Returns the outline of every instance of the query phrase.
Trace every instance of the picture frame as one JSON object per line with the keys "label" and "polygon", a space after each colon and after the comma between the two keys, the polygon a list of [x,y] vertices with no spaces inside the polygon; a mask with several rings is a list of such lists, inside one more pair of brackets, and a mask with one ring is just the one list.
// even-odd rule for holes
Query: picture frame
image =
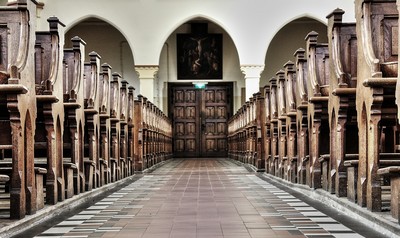
{"label": "picture frame", "polygon": [[199,35],[189,34],[177,34],[177,75],[178,79],[223,79],[222,58],[222,34],[203,34]]}

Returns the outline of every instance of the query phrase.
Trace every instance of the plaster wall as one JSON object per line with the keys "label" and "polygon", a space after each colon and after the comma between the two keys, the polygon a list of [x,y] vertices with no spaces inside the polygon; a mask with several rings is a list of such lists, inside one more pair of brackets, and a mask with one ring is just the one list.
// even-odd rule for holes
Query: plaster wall
{"label": "plaster wall", "polygon": [[[93,50],[97,51],[102,57],[102,62],[107,62],[131,84],[136,88],[136,94],[147,90],[141,88],[134,66],[141,65],[159,66],[158,76],[154,81],[153,102],[166,112],[167,108],[167,82],[178,82],[176,72],[176,33],[190,33],[190,26],[185,22],[198,18],[206,19],[209,23],[209,33],[223,33],[223,81],[234,81],[234,110],[238,109],[243,103],[242,93],[245,86],[244,76],[240,70],[240,65],[266,65],[259,82],[260,87],[264,86],[273,75],[292,57],[295,50],[305,45],[304,37],[311,29],[320,32],[320,42],[326,41],[325,17],[333,10],[339,7],[346,11],[343,21],[354,21],[354,2],[347,0],[324,1],[310,0],[282,0],[278,1],[262,0],[220,0],[216,1],[206,0],[202,1],[190,0],[117,0],[113,1],[105,0],[87,0],[83,1],[75,0],[43,0],[45,5],[38,18],[38,29],[47,29],[47,18],[52,15],[59,17],[62,22],[66,24],[67,40],[74,35],[80,35],[87,43],[87,53]],[[102,20],[108,24],[107,28],[96,30],[96,26],[86,26],[79,23],[90,17],[95,17]],[[304,25],[292,20],[304,17],[314,19]],[[98,45],[106,43],[108,49],[103,49]]]}
{"label": "plaster wall", "polygon": [[347,0],[301,0],[282,0],[278,1],[266,0],[217,0],[205,0],[201,1],[193,0],[117,0],[113,1],[105,0],[44,0],[44,8],[39,15],[42,20],[38,24],[38,28],[46,28],[46,18],[54,15],[59,17],[69,28],[81,20],[89,16],[95,16],[105,20],[121,31],[132,49],[135,64],[142,65],[158,65],[161,52],[167,39],[182,24],[195,17],[204,17],[221,26],[231,37],[237,49],[241,65],[264,64],[265,56],[270,42],[279,29],[296,18],[306,15],[325,22],[325,16],[338,7],[346,11],[344,21],[354,21],[354,2]]}

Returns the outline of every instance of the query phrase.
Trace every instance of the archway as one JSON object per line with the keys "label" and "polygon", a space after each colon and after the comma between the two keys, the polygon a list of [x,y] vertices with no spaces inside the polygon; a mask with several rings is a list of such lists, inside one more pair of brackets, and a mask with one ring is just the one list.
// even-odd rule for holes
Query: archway
{"label": "archway", "polygon": [[283,68],[283,65],[290,60],[295,62],[294,54],[297,49],[301,48],[305,48],[305,38],[308,33],[312,31],[315,31],[319,33],[318,40],[320,42],[328,42],[327,35],[327,26],[324,24],[316,20],[309,17],[300,17],[290,22],[285,25],[277,32],[272,40],[269,45],[265,59],[265,67],[260,80],[260,86],[267,85],[269,79],[275,76],[276,72]]}
{"label": "archway", "polygon": [[85,58],[90,52],[95,51],[101,56],[101,63],[106,63],[110,64],[112,68],[112,72],[117,72],[121,74],[123,78],[129,82],[133,87],[138,88],[139,86],[134,66],[133,54],[131,48],[126,39],[120,31],[107,22],[96,17],[89,17],[70,28],[65,34],[65,48],[71,47],[70,39],[75,36],[78,36],[86,42],[85,53]]}

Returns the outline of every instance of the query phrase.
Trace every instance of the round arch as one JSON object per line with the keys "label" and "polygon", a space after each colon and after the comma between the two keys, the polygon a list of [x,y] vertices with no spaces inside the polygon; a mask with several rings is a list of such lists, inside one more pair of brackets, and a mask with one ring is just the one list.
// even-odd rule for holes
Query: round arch
{"label": "round arch", "polygon": [[108,20],[96,15],[86,15],[74,20],[70,26],[65,31],[65,47],[71,47],[70,39],[75,36],[78,36],[86,42],[85,51],[85,58],[90,52],[95,51],[101,56],[101,63],[107,63],[112,67],[112,71],[120,73],[129,84],[136,88],[138,87],[138,82],[136,73],[134,70],[134,53],[130,43],[129,43],[125,34],[117,25]]}
{"label": "round arch", "polygon": [[261,86],[268,84],[270,78],[275,76],[276,72],[280,70],[288,60],[295,61],[294,54],[298,48],[305,48],[306,41],[304,40],[307,34],[312,31],[315,31],[319,33],[318,42],[328,42],[327,33],[327,25],[321,20],[319,18],[308,15],[300,15],[282,23],[280,28],[275,33],[272,39],[267,44],[267,49],[265,55],[265,68],[261,76],[260,83]]}

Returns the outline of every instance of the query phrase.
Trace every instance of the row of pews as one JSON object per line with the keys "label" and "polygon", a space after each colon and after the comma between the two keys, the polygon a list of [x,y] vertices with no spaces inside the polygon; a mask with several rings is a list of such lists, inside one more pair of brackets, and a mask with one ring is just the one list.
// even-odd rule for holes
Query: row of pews
{"label": "row of pews", "polygon": [[146,98],[140,95],[135,97],[133,88],[117,73],[112,73],[112,67],[105,63],[101,64],[101,57],[93,51],[85,58],[85,42],[78,37],[71,38],[72,48],[62,49],[64,38],[63,25],[55,16],[48,19],[49,31],[35,32],[36,0],[19,0],[0,8],[0,173],[0,218],[20,219],[41,209],[46,205],[50,206],[80,194],[130,176],[139,171],[143,171],[154,165],[170,158],[172,153],[172,130],[170,121],[159,109]]}
{"label": "row of pews", "polygon": [[295,62],[288,61],[263,89],[242,106],[229,122],[228,130],[229,156],[233,159],[254,165],[257,169],[294,183],[304,184],[314,189],[323,189],[339,197],[346,197],[351,201],[374,212],[391,211],[392,216],[400,222],[400,126],[399,122],[400,110],[400,82],[398,78],[398,28],[399,22],[397,1],[389,0],[381,1],[355,0],[356,23],[347,23],[342,21],[343,11],[338,8],[328,15],[328,36],[329,42],[321,43],[317,41],[318,33],[312,31],[305,37],[306,49],[299,48],[294,54]]}

